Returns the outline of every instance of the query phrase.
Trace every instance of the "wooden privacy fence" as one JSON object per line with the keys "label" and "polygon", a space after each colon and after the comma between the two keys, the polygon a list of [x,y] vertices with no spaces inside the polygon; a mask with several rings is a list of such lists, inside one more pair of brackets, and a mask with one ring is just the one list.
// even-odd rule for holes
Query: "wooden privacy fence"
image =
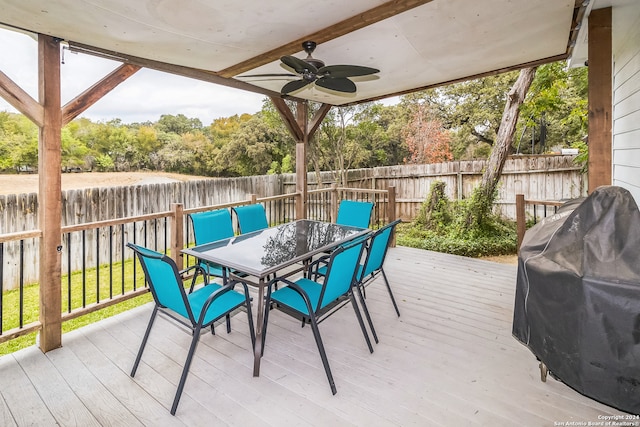
{"label": "wooden privacy fence", "polygon": [[[118,187],[97,188],[65,191],[62,195],[62,226],[66,227],[151,214],[168,211],[173,203],[180,203],[188,210],[246,200],[248,193],[268,197],[294,193],[295,189],[295,174],[261,176],[204,180]],[[350,171],[344,187],[385,192],[388,187],[395,187],[395,217],[408,221],[414,218],[435,180],[445,181],[447,195],[453,199],[468,197],[480,178],[486,162],[478,160],[422,165],[407,165],[354,170]],[[523,193],[528,199],[543,200],[562,200],[584,196],[586,191],[585,177],[573,163],[573,156],[517,156],[507,160],[498,190],[496,209],[509,218],[516,220],[515,193]],[[77,231],[69,234],[62,259],[63,271],[74,271],[82,268],[82,264],[91,265],[108,258],[109,235],[117,242],[127,239],[137,238],[141,242],[146,231],[142,225],[136,229],[131,225],[117,228],[112,236],[107,229]],[[38,267],[38,240],[33,237],[5,242],[2,258],[3,284],[5,289],[17,288],[21,282],[26,283],[37,281]],[[38,230],[37,194],[0,195],[0,235]],[[324,220],[331,219],[326,207],[330,205],[328,189],[333,182],[333,173],[323,171],[318,185],[315,173],[308,174],[309,189],[308,213]],[[155,227],[153,235],[162,243],[167,231],[165,221],[157,220],[144,224],[144,227]],[[386,212],[385,201],[377,201],[375,210]]]}
{"label": "wooden privacy fence", "polygon": [[[434,181],[443,181],[446,185],[446,194],[451,199],[461,199],[469,197],[479,183],[486,164],[486,160],[476,160],[418,165],[404,165],[350,170],[344,187],[357,188],[385,189],[392,185],[396,190],[396,217],[409,222],[416,216]],[[581,168],[573,163],[575,156],[545,155],[509,156],[505,164],[498,188],[498,196],[495,203],[496,211],[511,220],[516,220],[516,194],[524,194],[529,200],[565,200],[585,196],[587,190],[586,175],[581,172]],[[321,188],[327,186],[334,182],[334,174],[330,172],[322,172],[319,179]],[[284,193],[295,187],[295,177],[291,175],[283,175]],[[316,174],[309,174],[308,178],[309,188],[316,188],[318,180]]]}

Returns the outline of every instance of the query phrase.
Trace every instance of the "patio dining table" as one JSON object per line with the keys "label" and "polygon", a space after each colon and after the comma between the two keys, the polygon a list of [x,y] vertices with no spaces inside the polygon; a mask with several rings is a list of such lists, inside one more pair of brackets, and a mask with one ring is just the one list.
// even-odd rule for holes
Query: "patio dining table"
{"label": "patio dining table", "polygon": [[185,249],[181,252],[199,259],[221,265],[227,271],[226,276],[232,280],[239,280],[257,288],[258,295],[256,305],[257,316],[255,328],[256,336],[254,347],[254,376],[259,376],[263,336],[263,323],[265,312],[265,291],[269,276],[284,270],[299,262],[306,263],[316,254],[328,251],[346,242],[365,235],[371,230],[325,222],[302,219],[257,231]]}

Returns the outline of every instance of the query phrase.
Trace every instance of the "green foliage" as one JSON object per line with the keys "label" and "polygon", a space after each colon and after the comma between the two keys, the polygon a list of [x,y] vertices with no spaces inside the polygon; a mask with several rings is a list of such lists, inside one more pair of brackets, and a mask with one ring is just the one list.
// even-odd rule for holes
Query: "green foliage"
{"label": "green foliage", "polygon": [[445,184],[439,180],[432,184],[429,195],[423,204],[417,218],[410,224],[405,225],[399,229],[398,243],[402,245],[459,255],[478,257],[479,256],[512,254],[516,252],[516,242],[517,238],[515,224],[505,220],[490,212],[492,206],[488,207],[489,213],[483,216],[477,215],[470,215],[478,202],[472,199],[452,201],[447,198],[445,191]]}
{"label": "green foliage", "polygon": [[106,172],[107,171],[113,171],[115,167],[114,164],[113,159],[109,156],[105,154],[101,154],[103,155],[100,155],[96,158],[95,159],[94,163],[98,171]]}
{"label": "green foliage", "polygon": [[422,228],[436,232],[444,232],[452,223],[452,213],[453,205],[445,193],[445,183],[441,181],[434,181],[431,187],[427,200],[423,203],[414,223]]}
{"label": "green foliage", "polygon": [[587,173],[588,167],[588,145],[583,141],[572,143],[571,148],[578,148],[578,155],[574,159],[574,163],[581,166],[581,173]]}
{"label": "green foliage", "polygon": [[[519,122],[513,149],[521,153],[541,152],[541,132],[545,134],[545,150],[567,147],[576,142],[583,140],[587,132],[587,67],[569,69],[563,60],[538,67],[535,78],[524,103],[521,108],[521,115],[523,119]],[[517,78],[518,72],[511,72],[440,87],[406,95],[401,98],[401,105],[406,107],[423,103],[430,106],[445,128],[451,131],[451,148],[455,159],[466,159],[487,157],[491,151],[487,148],[493,145],[500,123],[506,100],[506,95]]]}
{"label": "green foliage", "polygon": [[407,226],[398,228],[397,242],[399,245],[434,251],[464,256],[473,257],[504,255],[511,255],[516,253],[516,238],[515,231],[511,234],[506,234],[498,236],[483,236],[471,238],[458,237],[454,235],[443,235],[427,230],[417,230]]}

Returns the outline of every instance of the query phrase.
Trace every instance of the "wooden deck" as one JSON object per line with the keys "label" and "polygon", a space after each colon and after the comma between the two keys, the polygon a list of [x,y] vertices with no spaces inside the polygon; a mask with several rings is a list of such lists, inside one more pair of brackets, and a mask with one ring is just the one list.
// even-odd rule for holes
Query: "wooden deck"
{"label": "wooden deck", "polygon": [[128,375],[152,308],[148,305],[78,330],[63,336],[63,348],[44,354],[34,347],[0,358],[0,425],[87,426],[97,425],[128,426],[308,425],[321,426],[363,425],[428,426],[552,426],[568,422],[597,422],[601,416],[623,414],[583,396],[551,377],[542,384],[535,356],[511,336],[516,267],[420,250],[398,247],[389,252],[386,268],[403,316],[397,318],[383,284],[374,282],[367,290],[368,301],[380,339],[373,355],[368,352],[352,310],[348,307],[319,325],[339,393],[332,397],[310,329],[276,311],[271,314],[266,348],[259,379],[252,377],[252,356],[244,312],[233,318],[231,335],[218,326],[216,337],[207,333],[201,339],[175,418],[168,414],[191,336],[162,318],[157,321],[135,379]]}

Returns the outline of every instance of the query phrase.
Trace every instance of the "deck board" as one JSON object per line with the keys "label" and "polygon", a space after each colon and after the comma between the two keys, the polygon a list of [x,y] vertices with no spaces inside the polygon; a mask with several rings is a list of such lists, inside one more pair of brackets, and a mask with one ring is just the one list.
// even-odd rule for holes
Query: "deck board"
{"label": "deck board", "polygon": [[175,418],[168,413],[192,336],[160,317],[156,322],[135,379],[128,376],[151,311],[150,304],[63,335],[63,348],[42,355],[35,347],[0,358],[0,424],[5,425],[155,425],[196,426],[208,425],[251,426],[256,425],[425,426],[553,426],[555,422],[596,422],[599,416],[623,414],[580,394],[551,377],[543,384],[534,355],[511,336],[516,267],[502,264],[401,247],[391,249],[385,267],[402,315],[398,319],[381,278],[367,288],[367,301],[380,341],[370,355],[351,307],[346,307],[319,325],[338,391],[337,396],[331,394],[310,328],[276,311],[271,313],[260,378],[252,377],[253,361],[245,312],[240,312],[232,319],[232,333],[227,335],[224,326],[218,326],[215,334],[203,332]]}

